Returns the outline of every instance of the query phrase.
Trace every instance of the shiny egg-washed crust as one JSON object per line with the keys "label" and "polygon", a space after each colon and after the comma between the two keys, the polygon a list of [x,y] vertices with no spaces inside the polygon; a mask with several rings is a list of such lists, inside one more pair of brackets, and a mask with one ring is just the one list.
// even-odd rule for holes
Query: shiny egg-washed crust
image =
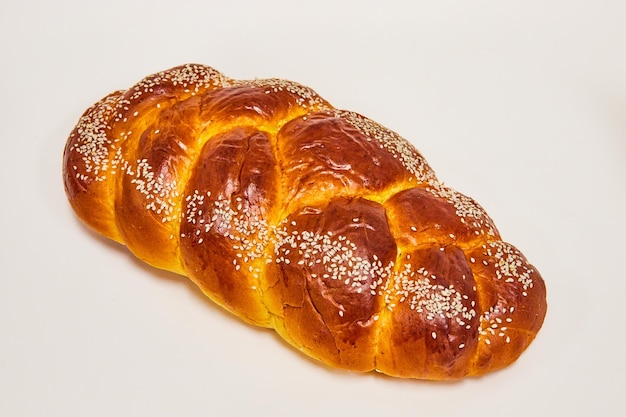
{"label": "shiny egg-washed crust", "polygon": [[184,65],[149,76],[128,90],[113,92],[86,111],[69,137],[64,154],[64,182],[69,201],[80,218],[98,232],[126,246],[138,257],[153,266],[188,276],[213,301],[248,322],[273,329],[296,348],[330,366],[357,371],[375,370],[392,376],[440,380],[483,374],[513,363],[537,335],[546,313],[546,290],[540,274],[513,245],[502,241],[493,221],[474,200],[440,183],[422,155],[402,137],[358,113],[336,109],[312,90],[296,83],[277,79],[238,81],[204,65]]}

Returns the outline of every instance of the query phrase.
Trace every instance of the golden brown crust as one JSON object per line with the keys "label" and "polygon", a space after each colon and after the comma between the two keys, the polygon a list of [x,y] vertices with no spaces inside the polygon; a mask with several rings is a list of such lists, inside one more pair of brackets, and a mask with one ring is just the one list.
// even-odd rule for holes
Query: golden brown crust
{"label": "golden brown crust", "polygon": [[115,200],[112,196],[116,193],[115,175],[110,174],[118,169],[115,162],[116,140],[110,132],[111,128],[110,121],[114,116],[117,104],[124,93],[118,91],[107,96],[85,111],[81,118],[79,123],[70,134],[65,148],[63,162],[63,173],[65,189],[69,201],[79,217],[85,221],[97,231],[108,237],[117,241],[122,242],[116,223],[116,217],[114,204]]}
{"label": "golden brown crust", "polygon": [[229,79],[212,68],[200,65],[185,65],[149,76],[128,90],[111,94],[86,111],[68,139],[64,155],[64,180],[68,199],[80,218],[99,232],[128,246],[135,255],[154,266],[183,274],[193,280],[211,299],[248,322],[274,329],[294,347],[331,366],[358,371],[376,370],[393,376],[442,380],[478,375],[507,366],[518,358],[538,333],[546,312],[545,284],[539,274],[516,248],[502,240],[492,220],[475,201],[441,184],[420,153],[399,135],[354,112],[337,110],[307,87],[277,79],[242,81]]}

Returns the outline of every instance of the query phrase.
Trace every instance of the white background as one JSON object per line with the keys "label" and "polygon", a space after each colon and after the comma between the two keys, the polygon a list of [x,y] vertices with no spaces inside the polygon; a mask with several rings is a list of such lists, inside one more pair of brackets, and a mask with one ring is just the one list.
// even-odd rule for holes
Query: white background
{"label": "white background", "polygon": [[[5,1],[0,4],[0,265],[0,416],[334,416],[433,416],[624,415],[623,390],[626,383],[624,307],[625,303],[626,103],[626,1],[333,1],[145,1]],[[214,306],[182,278],[144,266],[121,247],[96,236],[77,221],[66,201],[61,180],[61,159],[65,140],[83,110],[109,92],[127,88],[147,75],[188,61],[211,65],[232,78],[281,77],[307,84],[336,106],[371,117],[411,140],[426,157],[441,180],[479,201],[494,219],[504,238],[519,247],[543,275],[547,283],[549,308],[545,324],[534,343],[514,366],[486,377],[454,383],[433,383],[332,371],[301,356],[270,332],[249,327]]]}

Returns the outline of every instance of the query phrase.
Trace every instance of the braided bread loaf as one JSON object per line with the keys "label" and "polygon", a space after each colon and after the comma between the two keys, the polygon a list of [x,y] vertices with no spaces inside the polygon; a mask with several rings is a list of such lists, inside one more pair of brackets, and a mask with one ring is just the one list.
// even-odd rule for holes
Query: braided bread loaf
{"label": "braided bread loaf", "polygon": [[185,65],[149,76],[130,89],[112,93],[86,111],[70,135],[64,153],[64,182],[68,199],[79,217],[96,231],[126,246],[139,258],[156,267],[188,276],[209,298],[248,322],[275,329],[283,338],[303,352],[331,366],[356,371],[375,370],[393,376],[441,380],[483,374],[513,363],[539,332],[546,310],[545,287],[541,276],[515,247],[502,241],[491,219],[475,201],[441,184],[420,153],[399,135],[356,113],[336,109],[310,89],[295,83],[276,79],[236,81],[205,65]]}

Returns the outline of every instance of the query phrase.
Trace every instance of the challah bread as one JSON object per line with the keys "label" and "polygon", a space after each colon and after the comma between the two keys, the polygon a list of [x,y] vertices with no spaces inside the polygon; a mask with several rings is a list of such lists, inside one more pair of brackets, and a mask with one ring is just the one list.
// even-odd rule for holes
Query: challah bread
{"label": "challah bread", "polygon": [[440,183],[420,153],[399,135],[356,113],[336,109],[312,90],[296,83],[275,79],[243,81],[230,79],[207,65],[185,65],[149,76],[128,90],[113,92],[86,111],[70,135],[64,153],[64,182],[68,198],[79,217],[96,231],[127,246],[139,258],[156,267],[188,276],[209,298],[249,323],[275,329],[284,339],[304,353],[328,365],[353,371],[378,371],[392,376],[441,380],[481,374],[507,366],[517,359],[540,330],[547,308],[545,286],[540,274],[513,245],[503,242],[493,222],[474,200]]}

